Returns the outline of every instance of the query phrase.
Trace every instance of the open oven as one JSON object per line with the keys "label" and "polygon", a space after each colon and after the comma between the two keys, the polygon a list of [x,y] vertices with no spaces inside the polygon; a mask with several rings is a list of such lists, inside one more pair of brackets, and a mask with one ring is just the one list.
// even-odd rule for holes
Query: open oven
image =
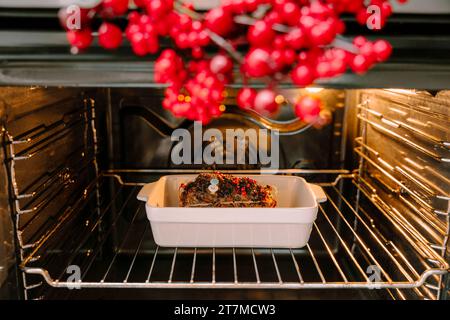
{"label": "open oven", "polygon": [[[332,298],[368,299],[449,299],[450,171],[450,85],[448,15],[428,16],[406,15],[398,19],[386,32],[398,50],[392,61],[380,66],[362,78],[350,75],[318,84],[321,88],[294,89],[289,83],[283,84],[282,94],[288,101],[306,89],[321,97],[332,114],[332,123],[319,129],[294,120],[292,108],[285,106],[275,120],[235,108],[237,88],[227,88],[226,113],[206,126],[223,131],[229,128],[279,130],[279,169],[265,169],[261,163],[217,166],[174,164],[170,156],[175,143],[170,137],[177,128],[193,132],[194,122],[175,118],[161,106],[163,88],[151,81],[152,63],[131,58],[125,50],[112,55],[94,49],[85,55],[70,56],[60,32],[54,31],[54,13],[51,9],[26,11],[34,19],[25,20],[14,8],[2,12],[0,40],[0,113],[2,129],[2,162],[0,180],[0,281],[1,297],[26,299],[177,298],[327,299]],[[308,245],[300,249],[249,248],[194,248],[160,247],[154,243],[144,204],[135,198],[141,187],[165,175],[206,172],[212,170],[241,174],[268,173],[300,176],[323,187],[329,201],[321,203]]]}

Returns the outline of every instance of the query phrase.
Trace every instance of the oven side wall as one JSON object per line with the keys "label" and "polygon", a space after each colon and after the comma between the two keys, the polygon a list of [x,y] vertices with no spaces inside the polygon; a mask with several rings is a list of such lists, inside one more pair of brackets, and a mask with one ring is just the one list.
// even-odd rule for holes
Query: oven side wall
{"label": "oven side wall", "polygon": [[[363,185],[378,205],[382,205],[384,214],[394,222],[397,232],[408,232],[419,240],[424,242],[426,251],[436,253],[450,263],[449,248],[449,237],[450,233],[449,214],[450,207],[449,192],[450,171],[448,165],[450,133],[449,129],[450,91],[391,90],[367,89],[363,90],[348,90],[346,103],[348,108],[349,122],[349,147],[346,152],[347,158],[346,166],[357,169]],[[430,278],[420,290],[430,297],[440,299],[448,299],[448,275],[441,278]],[[426,258],[407,252],[407,258],[416,267],[429,262]],[[383,229],[390,223],[380,215],[375,218],[373,223]],[[398,248],[403,249],[401,242]]]}
{"label": "oven side wall", "polygon": [[[16,299],[20,298],[19,281],[19,272],[18,274],[15,252],[15,245],[14,228],[12,223],[9,203],[8,182],[8,176],[5,168],[3,164],[0,168],[0,248],[0,299]],[[0,97],[0,119],[3,129],[3,126],[6,120],[6,104]],[[0,158],[1,164],[5,163],[5,155],[2,149],[0,153]]]}
{"label": "oven side wall", "polygon": [[26,275],[18,268],[38,244],[46,233],[52,230],[60,217],[64,215],[70,207],[80,196],[84,189],[96,176],[96,160],[91,127],[95,119],[91,104],[95,103],[95,92],[90,94],[77,88],[35,87],[0,87],[0,109],[2,132],[2,142],[0,182],[0,255],[0,298],[9,299],[38,299],[43,297],[42,280],[32,275]]}

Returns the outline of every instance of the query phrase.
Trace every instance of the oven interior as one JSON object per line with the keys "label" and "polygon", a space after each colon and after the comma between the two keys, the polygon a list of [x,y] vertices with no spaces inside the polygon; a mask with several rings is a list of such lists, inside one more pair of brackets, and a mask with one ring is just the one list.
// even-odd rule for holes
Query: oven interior
{"label": "oven interior", "polygon": [[[292,107],[285,105],[274,120],[235,108],[235,90],[230,89],[225,104],[228,112],[207,126],[221,130],[229,128],[279,129],[279,174],[298,175],[323,187],[329,200],[321,205],[308,246],[299,249],[213,248],[164,248],[155,246],[143,204],[135,198],[141,186],[168,174],[221,170],[239,173],[253,172],[264,168],[263,164],[219,165],[173,165],[170,155],[174,145],[170,135],[178,128],[193,129],[193,122],[175,118],[161,107],[163,89],[134,88],[7,87],[1,87],[0,114],[2,122],[2,152],[0,241],[6,244],[3,248],[0,279],[3,289],[25,299],[123,298],[209,298],[298,299],[313,298],[390,299],[447,299],[449,291],[448,278],[450,155],[450,91],[370,89],[309,89],[311,94],[321,96],[332,116],[331,123],[319,129],[294,120]],[[303,90],[286,89],[282,93],[286,101],[293,101]]]}

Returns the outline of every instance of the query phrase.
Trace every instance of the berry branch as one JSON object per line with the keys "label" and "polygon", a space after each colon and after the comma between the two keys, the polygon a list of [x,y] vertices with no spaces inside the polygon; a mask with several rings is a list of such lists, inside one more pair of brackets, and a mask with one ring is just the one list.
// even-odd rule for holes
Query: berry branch
{"label": "berry branch", "polygon": [[[309,86],[319,79],[327,79],[341,75],[349,70],[361,75],[378,63],[386,61],[392,52],[392,46],[385,40],[369,41],[361,36],[355,37],[351,43],[342,37],[346,27],[341,18],[342,14],[353,14],[358,22],[363,25],[383,27],[392,13],[391,0],[222,0],[221,5],[204,13],[197,12],[193,6],[176,0],[133,0],[135,7],[130,10],[130,0],[104,0],[94,8],[80,10],[80,29],[70,28],[70,15],[64,8],[60,12],[60,17],[73,53],[80,53],[91,45],[94,35],[91,24],[94,17],[100,17],[103,21],[97,33],[99,45],[108,50],[115,50],[123,44],[123,32],[113,19],[127,14],[128,24],[124,33],[137,57],[160,53],[155,63],[154,81],[167,84],[163,105],[176,116],[207,123],[225,111],[224,101],[226,85],[234,82],[233,70],[235,66],[239,68],[245,86],[237,93],[237,103],[240,108],[257,112],[265,116],[273,116],[283,102],[276,91],[277,83],[288,77],[299,87]],[[295,114],[304,122],[317,125],[324,125],[331,119],[319,98],[307,94],[295,101]],[[268,87],[259,91],[246,86],[249,79],[264,79]],[[159,40],[164,37],[173,41],[173,48],[161,50]],[[210,52],[214,46],[217,53],[210,57],[205,54],[206,46]],[[401,4],[408,0],[395,0]]]}

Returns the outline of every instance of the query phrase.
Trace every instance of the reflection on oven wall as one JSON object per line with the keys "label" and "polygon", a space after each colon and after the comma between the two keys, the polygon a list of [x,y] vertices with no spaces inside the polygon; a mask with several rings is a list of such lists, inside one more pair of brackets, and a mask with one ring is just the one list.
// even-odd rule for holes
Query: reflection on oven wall
{"label": "reflection on oven wall", "polygon": [[[113,135],[116,139],[114,146],[121,152],[114,152],[115,162],[124,168],[207,168],[204,164],[188,164],[176,165],[171,160],[171,152],[175,144],[171,139],[172,132],[177,128],[184,128],[190,132],[190,136],[194,139],[194,126],[192,122],[176,120],[165,110],[161,108],[161,92],[139,91],[139,95],[121,89],[120,99],[115,97],[111,100],[120,102],[111,106],[115,131]],[[345,142],[345,136],[341,133],[345,127],[344,106],[345,94],[343,90],[328,89],[320,91],[316,90],[314,94],[321,97],[325,104],[325,108],[333,114],[332,123],[322,128],[289,126],[285,124],[295,121],[293,105],[300,96],[305,94],[305,90],[285,89],[280,92],[286,102],[285,105],[273,120],[280,123],[279,148],[279,169],[286,169],[296,168],[311,169],[341,168],[343,164],[343,155],[341,151]],[[226,138],[226,129],[272,129],[271,121],[254,114],[240,112],[235,104],[236,90],[229,90],[226,102],[227,112],[221,117],[214,120],[204,128],[203,132],[209,128],[219,129]],[[217,169],[253,169],[265,167],[259,163],[255,165],[250,164],[248,154],[251,146],[246,142],[246,165],[218,165],[208,168]],[[118,93],[112,93],[114,97]],[[223,152],[227,152],[226,147]]]}
{"label": "reflection on oven wall", "polygon": [[447,252],[449,230],[448,213],[449,209],[450,161],[450,143],[449,117],[450,91],[443,91],[431,93],[427,92],[400,90],[379,91],[375,90],[367,90],[361,94],[361,101],[358,106],[361,136],[356,139],[355,151],[360,155],[361,176],[370,188],[375,188],[381,201],[389,206],[393,215],[408,222],[409,226],[424,238],[434,250],[443,255]]}
{"label": "reflection on oven wall", "polygon": [[[4,129],[2,137],[2,157],[6,160],[2,170],[2,201],[1,209],[7,214],[1,216],[5,240],[4,255],[0,255],[2,266],[8,275],[2,285],[2,291],[8,296],[27,298],[27,295],[15,291],[20,283],[27,285],[27,280],[22,273],[15,270],[20,262],[28,253],[74,200],[79,198],[84,186],[95,176],[93,162],[93,142],[87,106],[84,102],[82,92],[76,89],[33,87],[1,87],[0,94],[7,110],[2,123]],[[14,220],[18,217],[15,234],[12,233],[11,216]]]}

